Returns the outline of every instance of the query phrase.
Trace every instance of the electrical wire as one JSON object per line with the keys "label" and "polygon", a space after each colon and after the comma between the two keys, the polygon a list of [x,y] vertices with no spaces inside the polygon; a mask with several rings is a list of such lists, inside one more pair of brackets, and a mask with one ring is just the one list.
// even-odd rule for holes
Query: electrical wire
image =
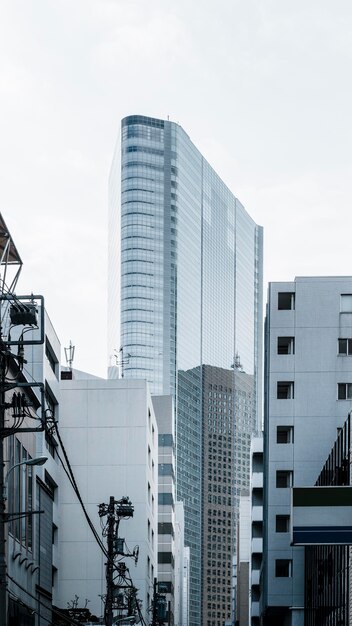
{"label": "electrical wire", "polygon": [[71,626],[82,626],[82,623],[75,620],[69,617],[64,614],[59,610],[52,607],[48,607],[45,603],[31,593],[24,587],[17,582],[14,578],[7,574],[7,578],[13,582],[16,586],[24,592],[30,597],[43,606],[47,609],[51,609],[53,613],[57,615],[65,621]]}
{"label": "electrical wire", "polygon": [[[52,620],[45,617],[41,614],[35,609],[31,607],[29,607],[15,594],[10,590],[8,590],[9,596],[11,596],[13,599],[15,601],[26,608],[32,615],[36,615],[41,618],[40,619],[40,620],[44,620],[46,622],[51,626],[52,626]],[[46,607],[50,610],[52,610],[52,607]],[[39,599],[36,599],[37,602],[40,602]]]}
{"label": "electrical wire", "polygon": [[108,556],[107,550],[102,541],[96,529],[89,516],[84,504],[77,484],[75,479],[71,465],[69,461],[68,456],[66,450],[62,441],[57,422],[55,420],[54,425],[55,431],[62,451],[65,459],[66,467],[65,466],[61,459],[59,459],[65,471],[69,478],[71,484],[75,492],[80,504],[85,517],[92,532],[97,542],[105,557],[109,557]]}

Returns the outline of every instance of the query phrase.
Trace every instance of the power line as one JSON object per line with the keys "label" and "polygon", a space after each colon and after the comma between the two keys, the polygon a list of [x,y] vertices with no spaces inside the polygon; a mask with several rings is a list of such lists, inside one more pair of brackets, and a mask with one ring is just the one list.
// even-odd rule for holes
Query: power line
{"label": "power line", "polygon": [[65,466],[59,454],[58,457],[62,466],[65,471],[76,494],[82,509],[85,517],[92,532],[99,546],[103,553],[106,557],[108,556],[107,551],[97,532],[95,527],[89,516],[84,504],[77,484],[73,472],[72,467],[69,461],[68,456],[60,435],[57,422],[55,420],[54,425],[55,431],[66,462],[67,468]]}
{"label": "power line", "polygon": [[[72,618],[68,617],[59,610],[54,608],[47,605],[21,585],[12,577],[7,573],[7,578],[13,582],[17,587],[23,591],[30,597],[40,604],[48,610],[52,610],[52,612],[59,616],[71,626],[82,626],[82,623],[77,621]],[[35,610],[29,607],[30,610]]]}

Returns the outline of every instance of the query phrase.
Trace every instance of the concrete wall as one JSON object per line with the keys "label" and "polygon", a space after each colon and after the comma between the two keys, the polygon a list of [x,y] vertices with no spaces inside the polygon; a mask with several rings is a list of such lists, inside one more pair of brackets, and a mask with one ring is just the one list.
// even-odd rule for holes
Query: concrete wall
{"label": "concrete wall", "polygon": [[[81,379],[61,382],[60,431],[85,505],[91,520],[101,536],[100,521],[98,515],[98,503],[108,503],[111,495],[118,499],[127,495],[134,506],[134,518],[121,521],[119,536],[124,537],[129,548],[139,545],[139,560],[136,568],[131,559],[126,559],[134,585],[139,589],[139,598],[143,600],[142,610],[145,617],[151,599],[153,578],[156,573],[157,535],[158,429],[146,381]],[[59,545],[61,564],[59,575],[58,603],[63,608],[77,594],[84,606],[85,599],[89,600],[88,608],[98,616],[103,615],[103,604],[99,595],[105,593],[105,560],[84,517],[80,506],[68,480],[63,480],[60,489],[60,515],[61,519]]]}

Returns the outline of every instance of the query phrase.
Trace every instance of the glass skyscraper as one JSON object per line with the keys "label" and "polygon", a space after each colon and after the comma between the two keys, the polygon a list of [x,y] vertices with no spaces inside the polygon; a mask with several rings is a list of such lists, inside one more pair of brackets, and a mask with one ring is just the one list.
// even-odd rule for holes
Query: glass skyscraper
{"label": "glass skyscraper", "polygon": [[[262,306],[262,231],[193,144],[187,134],[177,123],[141,116],[130,116],[122,120],[121,131],[112,166],[109,187],[109,355],[123,347],[120,353],[124,377],[148,379],[153,394],[173,394],[176,407],[177,491],[185,506],[185,539],[191,550],[190,625],[223,623],[224,611],[221,602],[204,614],[202,580],[204,565],[201,547],[207,529],[202,522],[205,494],[203,489],[204,457],[209,451],[202,438],[203,421],[208,418],[208,405],[204,400],[204,365],[233,373],[233,385],[225,384],[233,398],[233,407],[230,411],[226,396],[226,421],[232,412],[233,425],[237,424],[234,463],[232,453],[227,457],[232,469],[243,453],[243,476],[249,471],[249,440],[241,435],[240,425],[246,433],[260,428],[262,339],[261,332]],[[240,390],[236,391],[236,373],[241,370],[251,377],[251,409],[240,401]],[[221,407],[217,403],[212,415],[218,441],[228,435]],[[242,475],[233,469],[230,486],[234,505],[234,522]]]}

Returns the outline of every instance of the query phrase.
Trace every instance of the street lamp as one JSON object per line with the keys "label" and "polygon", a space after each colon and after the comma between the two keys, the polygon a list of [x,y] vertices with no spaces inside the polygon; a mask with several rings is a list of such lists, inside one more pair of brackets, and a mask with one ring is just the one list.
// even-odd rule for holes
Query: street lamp
{"label": "street lamp", "polygon": [[48,459],[49,458],[45,456],[41,456],[39,457],[33,458],[22,461],[15,464],[10,468],[6,474],[4,481],[3,492],[3,500],[7,500],[7,485],[9,476],[12,471],[16,468],[20,466],[26,465],[27,466],[40,466],[45,464],[45,463]]}

